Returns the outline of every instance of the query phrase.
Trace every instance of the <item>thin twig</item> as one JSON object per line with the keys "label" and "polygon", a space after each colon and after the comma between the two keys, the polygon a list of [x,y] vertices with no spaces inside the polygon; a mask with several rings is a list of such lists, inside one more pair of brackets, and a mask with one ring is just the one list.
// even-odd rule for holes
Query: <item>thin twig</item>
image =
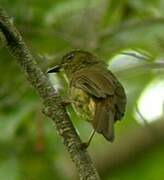
{"label": "thin twig", "polygon": [[147,70],[157,70],[161,69],[164,70],[164,63],[160,62],[155,62],[153,63],[149,62],[151,63],[147,63],[139,65],[131,66],[124,68],[121,69],[121,67],[119,70],[115,71],[115,75],[116,73],[119,77],[124,78],[128,78],[128,74],[129,75],[130,75],[129,77],[132,77],[133,73],[137,74],[138,73],[145,73],[143,74],[150,72]]}
{"label": "thin twig", "polygon": [[120,54],[133,57],[137,59],[142,60],[148,61],[149,59],[146,57],[142,55],[132,52],[121,52]]}

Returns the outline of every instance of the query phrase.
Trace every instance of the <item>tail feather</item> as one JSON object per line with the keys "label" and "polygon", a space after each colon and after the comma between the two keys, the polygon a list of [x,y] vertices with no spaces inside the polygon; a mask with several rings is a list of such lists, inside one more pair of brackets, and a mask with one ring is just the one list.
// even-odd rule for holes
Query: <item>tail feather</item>
{"label": "tail feather", "polygon": [[103,99],[96,103],[96,107],[95,116],[93,122],[93,126],[97,132],[103,134],[104,137],[108,140],[112,142],[114,139],[114,112],[109,100],[110,99]]}

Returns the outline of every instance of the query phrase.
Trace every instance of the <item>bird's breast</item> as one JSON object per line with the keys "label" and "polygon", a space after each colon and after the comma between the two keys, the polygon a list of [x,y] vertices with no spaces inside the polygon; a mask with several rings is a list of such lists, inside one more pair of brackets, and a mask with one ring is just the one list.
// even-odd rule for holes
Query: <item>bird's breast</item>
{"label": "bird's breast", "polygon": [[70,94],[71,98],[73,101],[73,105],[76,112],[83,118],[85,119],[83,120],[91,121],[93,119],[95,112],[95,103],[92,97],[89,95],[84,91],[78,88],[72,87],[71,86]]}

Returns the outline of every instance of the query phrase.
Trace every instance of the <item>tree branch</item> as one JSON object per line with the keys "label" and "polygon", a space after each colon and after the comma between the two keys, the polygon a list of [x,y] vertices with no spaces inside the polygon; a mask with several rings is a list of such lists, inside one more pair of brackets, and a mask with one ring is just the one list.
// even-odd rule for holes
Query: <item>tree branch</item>
{"label": "tree branch", "polygon": [[77,168],[79,173],[80,179],[84,180],[96,180],[100,179],[98,174],[92,162],[90,157],[86,151],[79,148],[81,143],[81,141],[74,128],[70,119],[61,103],[62,100],[50,83],[47,77],[46,77],[38,66],[36,62],[27,47],[21,36],[15,27],[13,23],[5,11],[0,6],[0,29],[5,38],[6,46],[11,54],[16,58],[17,62],[25,73],[27,78],[32,85],[36,90],[43,101],[45,109],[46,115],[52,119],[59,134],[63,137],[64,143],[70,155],[72,160],[75,164]]}

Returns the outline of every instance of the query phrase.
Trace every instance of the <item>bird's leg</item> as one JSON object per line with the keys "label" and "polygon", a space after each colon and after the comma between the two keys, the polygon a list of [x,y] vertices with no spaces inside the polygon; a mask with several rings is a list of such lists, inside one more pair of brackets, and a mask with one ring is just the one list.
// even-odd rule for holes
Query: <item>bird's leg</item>
{"label": "bird's leg", "polygon": [[90,144],[91,141],[96,131],[95,129],[94,129],[91,134],[88,141],[81,144],[80,148],[83,149],[87,149]]}
{"label": "bird's leg", "polygon": [[71,103],[75,103],[76,102],[72,99],[68,98],[64,98],[61,103],[62,106],[67,106],[71,104]]}

